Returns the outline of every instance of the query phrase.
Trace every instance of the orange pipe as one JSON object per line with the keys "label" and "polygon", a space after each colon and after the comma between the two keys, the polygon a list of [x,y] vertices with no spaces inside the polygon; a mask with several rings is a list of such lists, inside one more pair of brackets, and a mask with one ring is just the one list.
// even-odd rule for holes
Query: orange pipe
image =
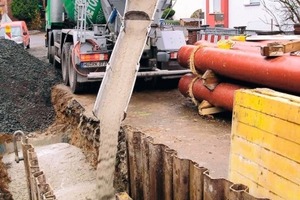
{"label": "orange pipe", "polygon": [[189,63],[190,57],[192,54],[196,46],[194,45],[185,45],[183,46],[178,50],[177,59],[178,62],[181,66],[185,68],[189,68]]}
{"label": "orange pipe", "polygon": [[[207,101],[214,106],[223,108],[227,110],[232,110],[233,108],[234,94],[236,90],[243,88],[242,86],[232,84],[228,83],[221,83],[217,85],[215,89],[211,91],[204,86],[202,80],[198,79],[193,83],[193,81],[195,77],[195,75],[189,74],[185,74],[187,75],[182,76],[179,82],[178,86],[179,90],[185,97],[189,96],[189,87],[193,87],[192,88],[192,92],[195,99],[199,101],[205,100]],[[189,84],[194,84],[191,86]]]}
{"label": "orange pipe", "polygon": [[[261,46],[265,46],[266,44],[259,42],[248,42],[234,41],[235,44],[233,46],[230,50],[234,50],[249,51],[257,53],[261,54],[260,53],[260,48]],[[197,45],[201,45],[209,47],[217,47],[217,43],[213,43],[206,41],[202,40],[198,40],[194,45],[199,46]]]}
{"label": "orange pipe", "polygon": [[185,74],[185,75],[181,77],[178,84],[178,88],[181,94],[185,97],[190,97],[189,92],[189,86],[192,82],[192,81],[196,76],[192,74]]}
{"label": "orange pipe", "polygon": [[[197,46],[201,45],[205,47],[213,47],[217,48],[217,44],[216,43],[212,43],[204,40],[199,40],[201,41],[197,41],[194,45],[186,45],[179,49],[178,56],[178,58],[177,58],[180,65],[185,68],[189,68],[189,60],[190,56],[194,50],[195,48],[195,46]],[[265,44],[258,42],[241,42],[237,41],[233,47],[234,48],[228,50],[237,50],[260,54],[260,46],[262,46]]]}
{"label": "orange pipe", "polygon": [[[206,47],[202,47],[195,52],[194,59],[194,64],[197,70],[202,73],[209,69],[213,70],[215,73],[235,79],[245,81],[262,85],[291,92],[300,93],[300,58],[295,56],[284,56],[272,58],[266,58],[258,54],[233,50],[228,50]],[[178,52],[179,64],[187,64],[193,50],[190,46],[182,46]]]}

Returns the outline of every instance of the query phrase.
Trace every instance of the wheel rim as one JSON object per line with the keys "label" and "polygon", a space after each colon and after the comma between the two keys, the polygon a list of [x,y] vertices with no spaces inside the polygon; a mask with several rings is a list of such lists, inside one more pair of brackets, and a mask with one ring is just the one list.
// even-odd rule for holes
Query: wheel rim
{"label": "wheel rim", "polygon": [[67,46],[66,46],[63,51],[62,56],[62,76],[64,84],[67,85],[69,84],[68,69],[68,50]]}
{"label": "wheel rim", "polygon": [[74,73],[76,73],[74,69],[73,70],[72,60],[72,56],[71,52],[72,52],[70,48],[69,55],[69,60],[68,64],[69,74],[69,83],[70,87],[72,90],[73,91],[74,91],[76,79],[76,74]]}

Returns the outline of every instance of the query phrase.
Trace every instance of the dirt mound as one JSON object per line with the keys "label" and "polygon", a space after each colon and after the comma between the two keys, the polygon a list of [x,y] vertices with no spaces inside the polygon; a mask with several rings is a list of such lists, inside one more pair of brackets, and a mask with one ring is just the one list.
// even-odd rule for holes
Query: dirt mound
{"label": "dirt mound", "polygon": [[8,40],[0,40],[0,119],[0,132],[8,133],[12,133],[17,130],[21,130],[25,132],[31,132],[48,127],[54,121],[55,113],[51,101],[51,88],[56,84],[61,82],[59,71],[52,67],[51,65],[41,61],[30,54],[20,46],[13,42]]}

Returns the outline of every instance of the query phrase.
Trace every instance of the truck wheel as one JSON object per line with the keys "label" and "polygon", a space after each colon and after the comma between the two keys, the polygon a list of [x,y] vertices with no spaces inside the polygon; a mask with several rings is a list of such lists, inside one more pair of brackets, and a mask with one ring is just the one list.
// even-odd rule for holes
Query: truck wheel
{"label": "truck wheel", "polygon": [[71,62],[68,62],[69,79],[70,88],[73,93],[75,94],[79,93],[83,91],[83,84],[78,82],[77,79],[77,75],[78,77],[76,70],[74,68],[72,60],[73,58],[72,52],[72,48],[70,48],[69,53],[69,61]]}
{"label": "truck wheel", "polygon": [[69,73],[68,66],[70,62],[69,55],[69,54],[71,43],[68,42],[63,45],[62,54],[61,66],[62,70],[62,75],[63,81],[65,85],[69,85]]}
{"label": "truck wheel", "polygon": [[56,68],[60,68],[61,66],[59,62],[57,60],[56,62],[55,55],[59,55],[58,54],[57,50],[58,52],[58,48],[54,46],[53,45],[54,50],[53,61],[53,66]]}
{"label": "truck wheel", "polygon": [[51,36],[48,41],[48,46],[47,57],[49,61],[49,63],[53,64],[54,58],[54,46],[51,46],[51,41],[50,40]]}

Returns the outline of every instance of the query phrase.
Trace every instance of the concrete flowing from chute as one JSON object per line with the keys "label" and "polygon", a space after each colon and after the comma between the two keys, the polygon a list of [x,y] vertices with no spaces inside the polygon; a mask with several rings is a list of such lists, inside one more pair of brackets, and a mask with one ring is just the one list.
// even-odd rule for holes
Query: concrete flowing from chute
{"label": "concrete flowing from chute", "polygon": [[115,46],[97,97],[94,108],[94,113],[100,121],[100,142],[97,172],[97,195],[96,199],[113,199],[115,194],[113,184],[118,138],[121,122],[123,119],[131,96],[139,66],[139,61],[146,43],[148,33],[158,2],[157,0],[130,0],[126,3],[124,19],[124,26],[122,27]]}

